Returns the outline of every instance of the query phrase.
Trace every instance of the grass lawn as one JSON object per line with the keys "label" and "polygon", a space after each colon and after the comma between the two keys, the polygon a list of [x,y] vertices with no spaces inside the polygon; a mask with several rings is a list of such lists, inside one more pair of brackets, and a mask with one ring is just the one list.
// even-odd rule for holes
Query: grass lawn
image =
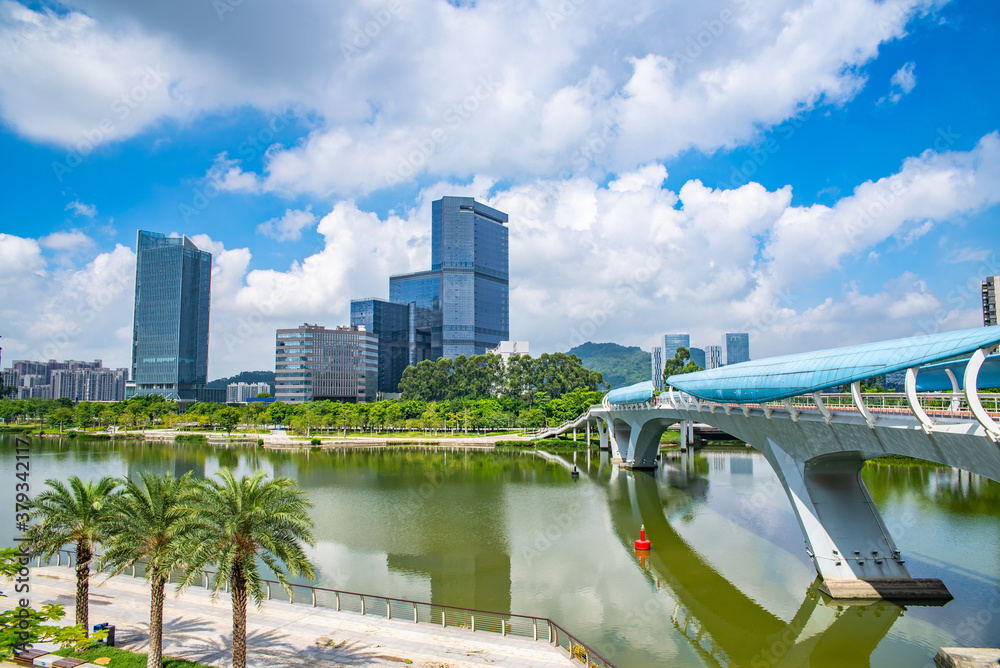
{"label": "grass lawn", "polygon": [[[53,652],[61,656],[69,656],[81,659],[91,663],[97,658],[106,657],[110,658],[109,668],[145,668],[147,664],[147,654],[130,652],[125,650],[98,645],[82,651],[76,651],[69,649]],[[213,668],[206,664],[194,663],[180,659],[164,657],[163,664],[164,668]]]}

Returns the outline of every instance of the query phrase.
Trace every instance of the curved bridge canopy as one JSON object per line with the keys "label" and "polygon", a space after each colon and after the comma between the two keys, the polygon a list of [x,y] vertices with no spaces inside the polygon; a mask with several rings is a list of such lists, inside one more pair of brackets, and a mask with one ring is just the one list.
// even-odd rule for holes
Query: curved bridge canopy
{"label": "curved bridge canopy", "polygon": [[[768,402],[811,393],[898,371],[930,364],[953,362],[957,371],[964,367],[965,361],[955,362],[953,358],[970,355],[980,349],[992,347],[1000,343],[1000,326],[981,328],[887,341],[757,360],[694,373],[670,376],[666,382],[671,386],[705,401],[744,403]],[[921,382],[922,389],[952,390],[953,386],[944,366],[928,367],[928,386]],[[991,356],[984,364],[979,385],[991,388],[991,381],[1000,379],[1000,360]],[[638,385],[616,391],[635,390]]]}

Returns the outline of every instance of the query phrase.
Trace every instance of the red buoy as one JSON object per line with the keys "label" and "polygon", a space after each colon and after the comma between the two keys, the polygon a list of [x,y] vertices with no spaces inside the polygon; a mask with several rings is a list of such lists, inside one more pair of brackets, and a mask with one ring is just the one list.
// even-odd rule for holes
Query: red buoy
{"label": "red buoy", "polygon": [[651,544],[649,540],[646,540],[645,533],[645,528],[642,524],[640,534],[640,539],[635,541],[635,551],[646,552],[650,551]]}

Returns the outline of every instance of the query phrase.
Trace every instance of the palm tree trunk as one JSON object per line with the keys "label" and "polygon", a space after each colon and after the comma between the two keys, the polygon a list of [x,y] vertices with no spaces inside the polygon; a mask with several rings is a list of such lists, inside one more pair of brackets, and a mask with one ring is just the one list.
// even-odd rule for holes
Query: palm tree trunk
{"label": "palm tree trunk", "polygon": [[247,597],[246,580],[241,567],[238,563],[233,569],[231,579],[233,618],[233,668],[246,668],[246,627]]}
{"label": "palm tree trunk", "polygon": [[82,540],[77,542],[76,559],[76,577],[77,581],[75,607],[75,623],[82,626],[85,633],[89,633],[88,607],[89,603],[89,569],[92,553],[88,542]]}
{"label": "palm tree trunk", "polygon": [[147,668],[162,668],[162,638],[164,595],[166,576],[158,575],[153,578],[151,585],[151,601],[149,635],[149,646],[147,664]]}

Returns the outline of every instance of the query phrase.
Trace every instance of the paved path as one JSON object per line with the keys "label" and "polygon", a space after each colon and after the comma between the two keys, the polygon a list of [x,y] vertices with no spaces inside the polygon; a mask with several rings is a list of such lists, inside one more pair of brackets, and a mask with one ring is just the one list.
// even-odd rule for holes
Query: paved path
{"label": "paved path", "polygon": [[[408,664],[430,668],[461,668],[490,665],[518,668],[579,667],[562,651],[541,641],[481,632],[374,617],[271,600],[259,611],[251,605],[248,615],[248,666],[259,668],[282,666],[400,666]],[[222,596],[213,604],[207,591],[199,588],[187,589],[180,599],[173,596],[170,584],[164,612],[164,653],[215,666],[231,665],[231,605],[228,596]],[[106,580],[102,574],[91,579],[90,623],[110,623],[116,626],[117,645],[145,653],[148,643],[149,587],[141,578],[118,576]],[[63,567],[31,568],[31,604],[36,608],[46,603],[64,603],[71,622],[75,587],[74,571]],[[0,598],[0,609],[12,609],[14,598]]]}

